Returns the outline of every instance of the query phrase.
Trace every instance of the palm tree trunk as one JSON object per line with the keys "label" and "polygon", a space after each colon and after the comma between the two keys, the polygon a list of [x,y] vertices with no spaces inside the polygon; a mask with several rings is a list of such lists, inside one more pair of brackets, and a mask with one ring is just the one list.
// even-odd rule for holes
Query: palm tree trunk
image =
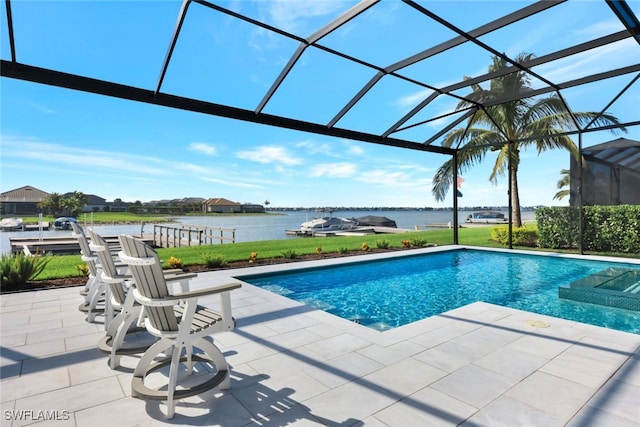
{"label": "palm tree trunk", "polygon": [[513,165],[509,167],[509,177],[511,186],[510,191],[512,214],[512,225],[515,227],[521,227],[522,225],[520,206],[518,186],[517,173],[517,165]]}

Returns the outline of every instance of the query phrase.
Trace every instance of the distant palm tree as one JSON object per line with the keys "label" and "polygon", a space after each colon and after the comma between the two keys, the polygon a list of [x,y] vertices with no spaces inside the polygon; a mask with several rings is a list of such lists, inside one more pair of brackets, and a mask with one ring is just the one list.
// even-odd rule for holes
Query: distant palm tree
{"label": "distant palm tree", "polygon": [[[610,115],[599,116],[597,112],[570,113],[561,99],[555,95],[539,99],[524,98],[519,99],[522,94],[532,90],[529,75],[523,71],[516,71],[490,80],[489,89],[484,89],[478,84],[471,85],[472,91],[465,99],[458,104],[457,110],[467,109],[479,103],[490,104],[495,101],[497,104],[478,109],[470,118],[466,127],[452,130],[444,138],[442,145],[448,147],[459,144],[464,144],[458,154],[458,171],[462,172],[481,162],[489,152],[495,152],[497,157],[489,179],[495,185],[498,176],[504,176],[507,172],[511,187],[511,198],[513,225],[522,226],[517,175],[520,161],[520,151],[529,146],[535,146],[539,154],[550,149],[568,149],[576,158],[579,150],[569,136],[559,134],[566,130],[575,129],[574,119],[583,126],[595,119],[595,125],[619,125],[618,119]],[[449,159],[437,171],[432,182],[432,192],[437,200],[443,201],[453,181],[453,159]],[[502,57],[494,56],[488,70],[492,73],[510,66]],[[534,58],[533,54],[520,53],[515,60],[519,63],[525,63]],[[514,101],[500,102],[499,99],[515,99]],[[509,151],[509,141],[522,141],[513,143]]]}
{"label": "distant palm tree", "polygon": [[555,194],[553,198],[555,200],[560,200],[570,195],[570,189],[566,187],[570,187],[570,169],[562,169],[560,173],[561,173],[562,177],[557,183],[557,187],[560,191]]}
{"label": "distant palm tree", "polygon": [[87,205],[88,201],[88,197],[83,192],[75,191],[62,200],[62,205],[67,211],[69,216],[77,216],[83,208]]}
{"label": "distant palm tree", "polygon": [[39,203],[39,207],[47,212],[51,215],[55,215],[62,210],[63,206],[63,201],[64,199],[62,194],[55,192],[49,194]]}

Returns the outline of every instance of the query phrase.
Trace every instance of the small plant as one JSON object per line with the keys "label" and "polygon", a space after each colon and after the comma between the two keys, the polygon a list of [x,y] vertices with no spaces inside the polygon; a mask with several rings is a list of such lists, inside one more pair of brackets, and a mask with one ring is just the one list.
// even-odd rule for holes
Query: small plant
{"label": "small plant", "polygon": [[338,253],[341,254],[346,254],[348,252],[348,248],[344,246],[342,246],[338,248]]}
{"label": "small plant", "polygon": [[0,272],[1,276],[0,285],[2,288],[24,284],[29,280],[37,277],[45,268],[51,259],[51,256],[28,256],[21,253],[14,254],[2,254],[0,258]]}
{"label": "small plant", "polygon": [[377,248],[382,249],[387,249],[390,247],[390,243],[389,240],[385,239],[383,240],[377,240],[376,243]]}
{"label": "small plant", "polygon": [[401,242],[402,248],[410,248],[411,246],[411,240],[402,240]]}
{"label": "small plant", "polygon": [[251,252],[249,258],[249,263],[254,263],[256,262],[258,257],[258,253],[256,252]]}
{"label": "small plant", "polygon": [[282,256],[287,259],[295,259],[297,256],[296,252],[292,250],[285,250],[281,251]]}
{"label": "small plant", "polygon": [[414,238],[412,239],[411,240],[411,245],[415,247],[423,247],[427,245],[427,243],[426,239],[422,238]]}
{"label": "small plant", "polygon": [[181,259],[173,256],[172,256],[167,260],[167,264],[170,268],[175,269],[179,269],[183,267],[183,263]]}
{"label": "small plant", "polygon": [[370,249],[369,244],[368,246],[367,242],[363,242],[361,246],[361,250],[364,251],[369,251]]}
{"label": "small plant", "polygon": [[213,254],[203,253],[201,256],[204,265],[208,268],[215,268],[224,266],[227,262],[223,255],[217,254]]}
{"label": "small plant", "polygon": [[82,275],[86,277],[89,276],[89,268],[87,264],[79,264],[75,266],[76,270],[78,270]]}
{"label": "small plant", "polygon": [[323,250],[321,246],[317,246],[315,249],[316,254],[320,255],[320,253],[321,255]]}

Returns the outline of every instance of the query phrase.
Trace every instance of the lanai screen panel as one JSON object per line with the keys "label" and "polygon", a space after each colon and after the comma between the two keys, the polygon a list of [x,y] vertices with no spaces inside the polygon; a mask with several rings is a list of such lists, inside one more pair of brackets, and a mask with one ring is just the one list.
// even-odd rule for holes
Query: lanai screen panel
{"label": "lanai screen panel", "polygon": [[[27,2],[7,0],[2,9],[2,76],[270,125],[400,147],[450,154],[461,147],[441,148],[442,137],[450,130],[464,125],[468,114],[459,108],[475,83],[485,87],[494,75],[486,73],[492,57],[502,57],[515,70],[527,72],[534,92],[516,95],[521,98],[552,95],[561,97],[570,111],[592,111],[616,115],[629,129],[640,125],[640,112],[621,108],[620,101],[640,93],[640,25],[637,18],[640,2],[574,1],[399,1],[395,0],[258,2],[246,1],[163,1],[71,2],[61,1]],[[80,12],[84,22],[96,23],[83,30],[64,13],[70,8]],[[570,130],[570,135],[603,131],[590,123]],[[535,53],[534,61],[517,65],[513,59],[521,52]],[[606,94],[597,105],[579,89]],[[566,32],[568,20],[579,24],[580,31]],[[127,69],[145,70],[132,81]],[[149,10],[163,10],[155,20],[148,19]],[[241,40],[240,48],[230,49],[230,40]],[[473,108],[487,108],[483,103],[474,103]]]}
{"label": "lanai screen panel", "polygon": [[572,158],[571,167],[571,205],[578,206],[580,200],[579,183],[582,182],[582,205],[607,205],[640,204],[640,142],[621,138],[584,149],[583,156],[584,161],[582,171],[578,170],[578,162]]}

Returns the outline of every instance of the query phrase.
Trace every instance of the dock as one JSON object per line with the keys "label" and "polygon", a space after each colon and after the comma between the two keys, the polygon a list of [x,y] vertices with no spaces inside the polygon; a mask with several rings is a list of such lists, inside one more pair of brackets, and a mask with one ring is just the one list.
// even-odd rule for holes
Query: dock
{"label": "dock", "polygon": [[[80,254],[80,247],[76,238],[72,236],[56,236],[54,237],[31,237],[21,238],[23,237],[10,238],[11,253],[16,253],[20,252],[34,254],[44,254],[65,255]],[[118,236],[103,236],[109,245],[118,245]],[[151,240],[143,238],[145,242],[151,244]]]}
{"label": "dock", "polygon": [[[23,231],[39,231],[40,229],[40,225],[38,224],[26,224],[24,225],[23,226]],[[49,230],[50,228],[50,223],[48,222],[43,222],[42,225],[42,230]]]}
{"label": "dock", "polygon": [[[153,247],[162,248],[219,244],[235,242],[235,229],[189,225],[185,224],[173,225],[160,225],[154,224],[152,234],[147,233],[136,236]],[[61,255],[80,254],[80,247],[76,238],[69,233],[61,236],[33,237],[11,237],[9,240],[12,253],[42,254],[46,253]],[[109,245],[118,245],[118,235],[106,235],[103,236]]]}
{"label": "dock", "polygon": [[171,225],[153,224],[153,235],[151,237],[152,244],[157,247],[161,247],[166,248],[170,247],[193,246],[208,245],[228,243],[235,243],[235,228],[227,228],[203,226],[185,224]]}

